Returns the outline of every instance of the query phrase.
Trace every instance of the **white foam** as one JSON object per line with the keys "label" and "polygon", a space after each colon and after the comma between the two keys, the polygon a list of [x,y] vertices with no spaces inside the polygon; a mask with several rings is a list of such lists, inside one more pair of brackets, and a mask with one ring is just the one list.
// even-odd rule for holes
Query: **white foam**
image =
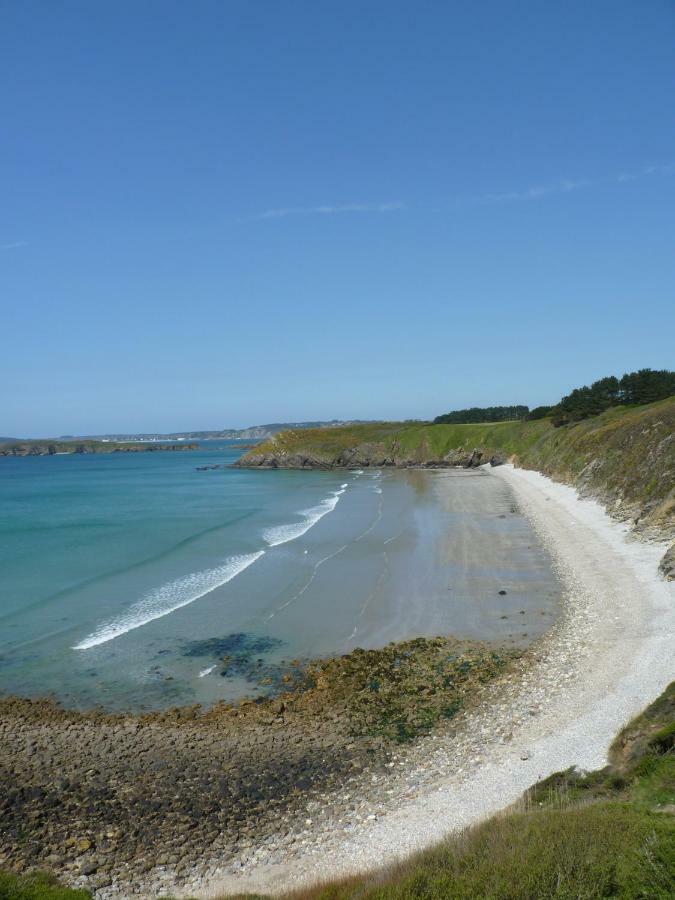
{"label": "white foam", "polygon": [[102,624],[93,632],[72,648],[78,650],[85,650],[107,642],[191,603],[231,580],[263,555],[266,551],[262,550],[251,554],[232,556],[223,565],[210,569],[199,571],[166,584],[145,594],[125,612],[117,618]]}
{"label": "white foam", "polygon": [[287,524],[269,528],[264,531],[263,536],[269,546],[275,546],[292,541],[303,535],[323,517],[334,510],[341,496],[345,491],[348,485],[344,484],[341,488],[333,492],[316,506],[297,513],[305,518],[300,522]]}
{"label": "white foam", "polygon": [[217,668],[217,664],[215,664],[211,666],[204,669],[199,672],[199,677],[202,678],[208,675],[212,672]]}

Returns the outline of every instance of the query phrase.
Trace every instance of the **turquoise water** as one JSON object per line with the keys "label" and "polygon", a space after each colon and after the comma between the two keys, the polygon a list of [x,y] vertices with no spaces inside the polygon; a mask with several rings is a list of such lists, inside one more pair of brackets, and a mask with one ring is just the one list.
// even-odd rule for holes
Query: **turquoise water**
{"label": "turquoise water", "polygon": [[296,658],[336,653],[420,634],[448,633],[525,643],[549,626],[557,610],[559,590],[546,555],[500,480],[477,475],[460,478],[445,472],[315,472],[246,470],[227,467],[242,453],[237,443],[213,442],[194,452],[38,457],[0,460],[0,691],[32,695],[54,694],[69,705],[147,708],[236,697],[265,690],[241,667],[221,676],[223,651],[249,649],[265,668]]}

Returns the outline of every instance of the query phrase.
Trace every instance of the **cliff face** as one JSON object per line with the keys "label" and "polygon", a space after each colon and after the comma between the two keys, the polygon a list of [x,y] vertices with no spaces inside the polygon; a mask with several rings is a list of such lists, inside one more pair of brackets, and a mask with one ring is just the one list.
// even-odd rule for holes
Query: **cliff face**
{"label": "cliff face", "polygon": [[570,426],[554,428],[548,420],[474,425],[434,425],[398,423],[382,423],[327,430],[285,431],[250,451],[237,464],[242,466],[281,468],[348,468],[421,466],[428,467],[469,466],[508,461],[577,487],[582,495],[594,497],[604,504],[612,515],[656,536],[675,535],[675,397],[652,404],[631,408],[617,408]]}

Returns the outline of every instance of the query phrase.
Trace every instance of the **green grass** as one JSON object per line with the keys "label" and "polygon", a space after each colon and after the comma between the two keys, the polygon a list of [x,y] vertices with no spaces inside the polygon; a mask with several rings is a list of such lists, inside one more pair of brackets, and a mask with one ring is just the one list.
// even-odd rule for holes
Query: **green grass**
{"label": "green grass", "polygon": [[76,890],[67,888],[60,885],[53,876],[41,873],[19,876],[8,873],[0,873],[0,900],[89,900],[91,894],[85,890]]}
{"label": "green grass", "polygon": [[309,449],[320,457],[331,459],[349,447],[370,443],[388,445],[393,438],[408,427],[405,423],[395,422],[384,422],[382,423],[369,423],[331,428],[300,429],[281,432],[269,440],[258,445],[253,449],[252,453],[285,451],[292,452]]}
{"label": "green grass", "polygon": [[401,447],[412,453],[423,447],[431,457],[441,458],[453,449],[462,448],[470,450],[474,448],[484,448],[511,453],[521,453],[533,445],[552,429],[550,421],[545,419],[531,422],[521,421],[459,425],[423,425],[406,427],[398,437]]}
{"label": "green grass", "polygon": [[[493,898],[518,900],[548,898],[672,898],[672,867],[675,851],[675,834],[664,820],[638,812],[624,804],[607,802],[563,811],[547,810],[501,817],[421,857],[408,870],[402,867],[394,880],[380,885],[372,884],[357,895],[372,900],[407,900],[427,898]],[[346,891],[330,891],[320,894],[327,900],[356,897],[356,893],[351,885]]]}

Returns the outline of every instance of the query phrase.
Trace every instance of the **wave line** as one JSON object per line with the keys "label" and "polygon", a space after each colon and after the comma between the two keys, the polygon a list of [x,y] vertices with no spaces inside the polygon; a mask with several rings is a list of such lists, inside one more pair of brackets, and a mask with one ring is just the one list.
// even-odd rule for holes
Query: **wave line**
{"label": "wave line", "polygon": [[233,556],[222,565],[214,568],[196,572],[166,584],[145,594],[124,613],[117,618],[101,624],[97,629],[72,648],[76,650],[85,650],[112,640],[130,631],[171,613],[191,603],[230,581],[262,556],[266,552],[262,550],[251,554]]}
{"label": "wave line", "polygon": [[263,536],[269,546],[275,546],[295,540],[304,534],[326,515],[334,510],[341,496],[347,488],[348,484],[343,484],[339,489],[334,491],[316,506],[308,509],[299,511],[298,515],[304,516],[303,521],[269,528],[264,531]]}

